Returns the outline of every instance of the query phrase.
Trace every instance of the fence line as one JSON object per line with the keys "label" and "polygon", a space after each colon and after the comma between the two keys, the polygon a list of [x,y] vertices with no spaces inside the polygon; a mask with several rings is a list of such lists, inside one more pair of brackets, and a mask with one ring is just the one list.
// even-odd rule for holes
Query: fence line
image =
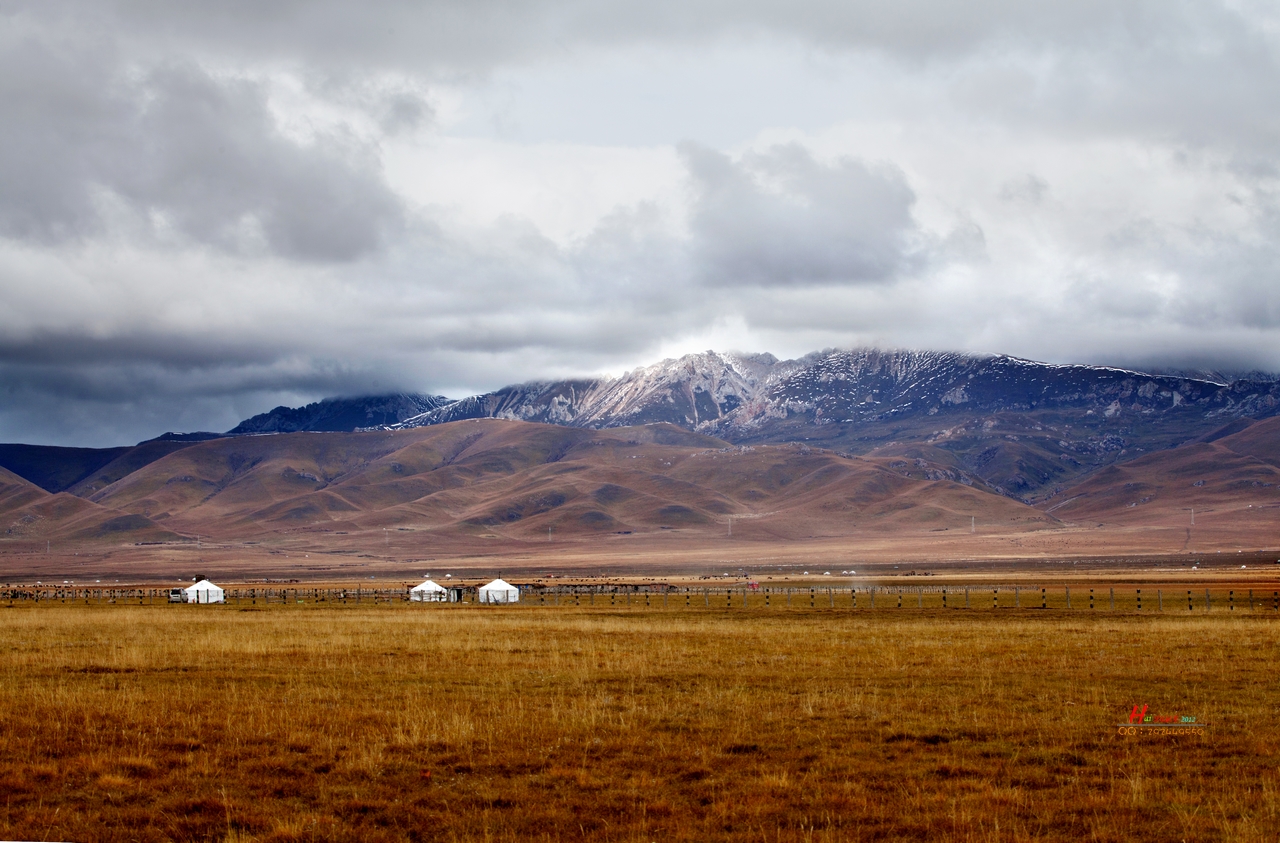
{"label": "fence line", "polygon": [[[1088,588],[1088,610],[1084,609],[1079,597],[1073,605],[1071,586],[947,585],[785,586],[744,587],[724,586],[675,586],[651,584],[647,585],[566,585],[521,587],[521,602],[543,606],[665,609],[672,608],[813,608],[863,610],[984,609],[983,595],[990,594],[990,610],[1022,609],[1035,610],[1166,612],[1164,586],[1134,585],[1119,595],[1111,585],[1100,602],[1094,588]],[[334,588],[255,586],[224,588],[225,603],[237,606],[318,604],[335,606],[400,604],[410,602],[408,586],[377,588]],[[0,588],[0,601],[9,604],[168,605],[170,589],[131,586],[122,588],[37,586]],[[1207,588],[1201,599],[1198,589],[1185,589],[1186,611],[1224,611],[1232,613],[1239,610],[1280,612],[1280,590],[1255,594],[1254,589],[1243,590],[1238,601],[1235,588]],[[461,591],[463,603],[477,603],[477,586],[453,586]],[[1179,611],[1180,588],[1170,589],[1171,611]]]}

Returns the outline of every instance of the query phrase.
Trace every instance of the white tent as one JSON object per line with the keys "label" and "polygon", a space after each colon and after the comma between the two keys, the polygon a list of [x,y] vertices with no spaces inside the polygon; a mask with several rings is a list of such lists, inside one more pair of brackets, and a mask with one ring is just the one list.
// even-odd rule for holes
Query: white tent
{"label": "white tent", "polygon": [[409,600],[416,602],[442,602],[447,600],[448,594],[447,590],[430,580],[428,580],[411,589],[409,593]]}
{"label": "white tent", "polygon": [[184,590],[186,594],[186,603],[225,603],[225,594],[222,588],[205,579]]}
{"label": "white tent", "polygon": [[479,588],[478,593],[479,603],[514,603],[519,601],[519,593],[518,589],[501,579],[495,580]]}

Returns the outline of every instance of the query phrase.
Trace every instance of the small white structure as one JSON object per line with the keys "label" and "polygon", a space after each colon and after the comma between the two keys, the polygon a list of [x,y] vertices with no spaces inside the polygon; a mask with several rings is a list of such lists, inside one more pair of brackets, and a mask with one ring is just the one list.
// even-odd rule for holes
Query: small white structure
{"label": "small white structure", "polygon": [[411,589],[409,593],[409,600],[415,602],[443,602],[447,600],[448,594],[447,590],[429,579],[419,585]]}
{"label": "small white structure", "polygon": [[502,579],[496,579],[478,589],[478,599],[480,603],[490,603],[499,604],[516,603],[519,599],[519,590]]}
{"label": "small white structure", "polygon": [[225,602],[225,593],[223,589],[208,580],[204,579],[185,589],[186,603],[200,603],[204,604]]}

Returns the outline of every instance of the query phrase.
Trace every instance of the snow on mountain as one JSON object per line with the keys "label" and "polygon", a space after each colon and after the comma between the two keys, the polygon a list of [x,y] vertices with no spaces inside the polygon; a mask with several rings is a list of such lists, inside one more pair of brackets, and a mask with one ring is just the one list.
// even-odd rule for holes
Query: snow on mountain
{"label": "snow on mountain", "polygon": [[708,351],[634,370],[619,377],[515,385],[484,395],[471,397],[412,417],[391,428],[401,429],[472,418],[498,418],[597,428],[668,422],[692,429],[711,428],[759,395],[771,378],[796,366],[794,361],[781,363],[771,355],[743,355]]}
{"label": "snow on mountain", "polygon": [[1101,467],[1202,437],[1232,420],[1264,418],[1280,412],[1280,382],[1240,380],[1224,385],[1209,379],[1150,374],[1103,366],[1045,364],[1008,356],[865,348],[816,352],[796,360],[780,361],[771,356],[703,352],[641,368],[618,377],[522,384],[444,405],[390,426],[393,430],[474,418],[497,418],[596,428],[667,422],[738,444],[806,442],[846,452],[900,454],[911,464],[925,463],[960,477],[977,477],[992,490],[1028,501],[1052,496],[1066,484]]}
{"label": "snow on mountain", "polygon": [[1076,407],[1114,417],[1119,412],[1150,414],[1178,408],[1198,408],[1204,413],[1259,414],[1276,408],[1275,388],[1245,389],[1240,396],[1231,396],[1231,387],[1203,380],[1153,375],[1108,367],[1045,364],[1002,355],[973,355],[943,352],[862,349],[824,353],[811,363],[774,378],[760,399],[730,420],[731,427],[746,429],[767,424],[770,420],[801,417],[813,424],[851,423],[886,420],[895,416],[935,416],[952,412],[994,412]]}
{"label": "snow on mountain", "polygon": [[779,361],[771,355],[727,354],[707,351],[637,369],[619,377],[517,385],[435,408],[391,427],[408,428],[469,418],[490,417],[596,428],[667,422],[732,439],[750,436],[787,421],[818,425],[882,422],[895,418],[943,416],[957,412],[995,412],[1074,408],[1109,419],[1121,413],[1149,415],[1178,411],[1204,416],[1263,416],[1280,406],[1280,384],[1250,381],[1224,385],[1209,380],[1143,373],[1099,366],[1045,364],[1002,355],[979,355],[929,351],[857,349],[820,351],[797,360]]}

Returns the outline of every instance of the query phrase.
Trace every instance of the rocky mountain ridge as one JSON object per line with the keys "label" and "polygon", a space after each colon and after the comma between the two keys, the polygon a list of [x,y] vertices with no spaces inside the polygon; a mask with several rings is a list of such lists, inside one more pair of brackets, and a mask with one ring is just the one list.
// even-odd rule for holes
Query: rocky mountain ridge
{"label": "rocky mountain ridge", "polygon": [[1260,419],[1280,412],[1280,384],[1271,378],[1229,382],[1076,364],[1046,364],[1009,356],[866,348],[817,352],[796,360],[709,351],[637,369],[618,377],[521,384],[452,402],[385,427],[406,429],[474,418],[520,420],[596,429],[666,422],[736,443],[810,442],[855,453],[896,451],[946,464],[1024,501],[1051,496],[1065,482],[1101,466],[1189,441],[1237,418]]}
{"label": "rocky mountain ridge", "polygon": [[634,370],[619,377],[525,383],[443,404],[393,425],[389,429],[404,429],[470,418],[503,418],[599,429],[665,421],[694,430],[737,438],[750,435],[776,421],[801,419],[815,426],[885,421],[895,416],[944,416],[953,411],[1025,411],[1054,408],[1078,408],[1108,418],[1124,413],[1157,414],[1181,409],[1211,417],[1262,417],[1275,413],[1280,404],[1280,389],[1274,380],[1249,380],[1223,384],[1211,380],[1075,364],[1045,364],[1004,355],[975,355],[945,352],[857,349],[818,352],[797,360],[779,361],[771,355],[744,355],[706,351]]}

